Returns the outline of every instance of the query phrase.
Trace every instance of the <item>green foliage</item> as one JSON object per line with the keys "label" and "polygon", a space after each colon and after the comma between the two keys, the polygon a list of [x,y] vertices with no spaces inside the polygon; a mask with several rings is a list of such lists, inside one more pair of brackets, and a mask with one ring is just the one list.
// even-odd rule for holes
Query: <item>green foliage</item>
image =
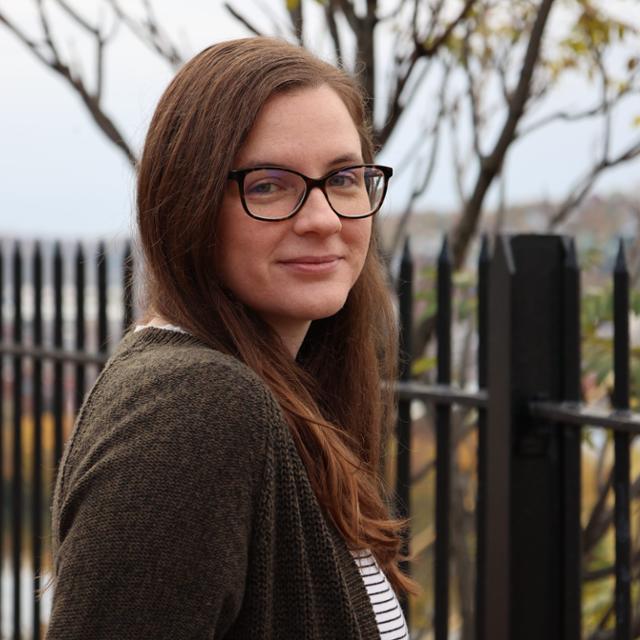
{"label": "green foliage", "polygon": [[[638,29],[631,24],[604,12],[591,1],[578,2],[578,10],[566,36],[559,41],[559,56],[547,64],[555,79],[562,72],[568,70],[581,70],[586,73],[588,77],[592,77],[601,66],[604,52],[616,44],[626,41],[639,34]],[[626,92],[629,88],[624,81],[616,81],[610,77],[610,85],[616,87],[619,92]],[[627,59],[626,70],[631,73],[637,63],[636,55]]]}
{"label": "green foliage", "polygon": [[437,361],[435,357],[427,357],[425,356],[414,360],[411,365],[411,375],[414,377],[419,377],[432,370],[436,367]]}

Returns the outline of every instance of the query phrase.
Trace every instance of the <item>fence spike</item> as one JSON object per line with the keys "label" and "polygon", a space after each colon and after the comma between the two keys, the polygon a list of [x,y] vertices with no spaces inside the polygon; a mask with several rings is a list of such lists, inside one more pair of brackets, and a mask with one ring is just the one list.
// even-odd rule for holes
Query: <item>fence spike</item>
{"label": "fence spike", "polygon": [[403,249],[401,260],[403,262],[411,262],[412,258],[411,257],[410,240],[408,236],[405,239]]}
{"label": "fence spike", "polygon": [[33,322],[34,344],[42,344],[42,254],[40,242],[36,242],[34,246],[33,259],[33,277],[34,299],[34,317]]}
{"label": "fence spike", "polygon": [[108,328],[107,307],[108,301],[107,297],[108,257],[106,251],[105,243],[100,241],[98,247],[96,257],[98,300],[97,334],[98,342],[98,351],[102,353],[106,353],[108,346]]}
{"label": "fence spike", "polygon": [[627,263],[625,246],[624,239],[620,237],[619,241],[618,250],[614,269],[614,273],[628,273],[628,268]]}
{"label": "fence spike", "polygon": [[449,242],[447,234],[444,234],[442,243],[441,248],[438,259],[438,264],[446,264],[451,265],[451,257],[450,253]]}
{"label": "fence spike", "polygon": [[491,256],[489,238],[487,233],[483,233],[481,238],[481,242],[479,255],[478,260],[479,266],[490,261]]}

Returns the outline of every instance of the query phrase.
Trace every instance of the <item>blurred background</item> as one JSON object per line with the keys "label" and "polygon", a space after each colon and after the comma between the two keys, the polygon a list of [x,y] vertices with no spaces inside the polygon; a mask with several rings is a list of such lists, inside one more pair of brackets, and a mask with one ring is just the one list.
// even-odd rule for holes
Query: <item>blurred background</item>
{"label": "blurred background", "polygon": [[[61,348],[108,351],[119,338],[125,320],[124,285],[130,240],[134,251],[135,166],[154,107],[167,83],[182,63],[212,42],[255,34],[282,36],[357,74],[367,92],[379,161],[394,167],[394,176],[378,226],[393,282],[406,238],[410,238],[416,276],[411,376],[418,382],[434,382],[435,260],[446,234],[455,284],[454,377],[462,386],[477,387],[474,359],[476,284],[475,263],[481,236],[505,232],[566,233],[575,238],[582,267],[582,390],[585,401],[607,408],[612,386],[612,290],[610,274],[621,239],[626,249],[631,286],[631,405],[637,408],[640,386],[640,298],[637,294],[640,258],[640,4],[635,0],[188,0],[0,0],[0,232],[3,341],[34,343],[34,256],[41,250],[44,263],[43,284],[44,344],[56,342],[55,256],[58,250],[61,282]],[[613,570],[611,437],[584,429],[582,522],[586,536],[583,606],[584,637],[605,638],[612,628]],[[412,458],[415,574],[426,590],[411,602],[413,638],[433,637],[434,445],[432,411],[417,401],[412,404],[413,443]],[[473,578],[477,435],[474,415],[465,415],[462,435],[456,439],[454,517],[460,525],[451,558],[453,575],[450,637],[473,639]],[[2,381],[7,399],[2,406],[3,522],[8,524],[15,501],[31,500],[34,442],[43,437],[42,574],[48,577],[48,493],[55,463],[54,415],[46,411],[36,438],[30,385],[21,388],[26,410],[21,417],[24,490],[17,498],[12,494],[17,462],[10,454],[15,443],[15,376],[5,349]],[[25,541],[21,607],[24,638],[34,633],[30,555]],[[69,432],[78,400],[74,368],[66,368],[60,429]],[[2,630],[9,637],[14,595],[8,559],[2,569]],[[634,597],[638,600],[640,482],[633,483]],[[106,340],[99,337],[99,264],[108,264],[105,294]],[[638,477],[640,462],[637,447],[632,448],[632,478]],[[77,340],[77,317],[81,308],[85,325],[82,342]],[[8,558],[13,533],[5,530],[2,547]],[[100,367],[96,364],[81,382],[86,389]],[[23,265],[20,287],[15,284],[16,264]],[[48,601],[45,595],[40,616],[44,629]],[[25,330],[16,334],[17,307]],[[54,398],[45,381],[45,405]],[[34,521],[25,519],[25,539]]]}
{"label": "blurred background", "polygon": [[[466,5],[456,2],[378,0],[372,50],[363,51],[366,25],[356,25],[345,16],[344,5],[365,16],[366,2],[316,2],[191,0],[185,3],[93,0],[71,2],[1,1],[0,74],[3,114],[0,123],[0,231],[4,234],[77,237],[129,234],[134,191],[132,161],[139,155],[148,123],[159,96],[180,63],[212,42],[259,32],[292,38],[292,22],[300,11],[299,35],[305,46],[334,62],[338,56],[349,70],[365,64],[382,159],[397,168],[385,213],[388,218],[404,211],[414,191],[419,191],[411,209],[442,215],[446,227],[460,214],[478,181],[478,157],[493,152],[506,119],[509,95],[517,88],[537,2],[476,2],[449,35],[443,32]],[[482,209],[496,210],[525,204],[560,209],[570,197],[579,195],[590,173],[596,171],[585,197],[638,194],[637,170],[638,114],[636,29],[640,20],[639,4],[630,0],[605,2],[555,2],[542,36],[540,52],[526,87],[529,99],[517,117],[517,133],[500,151],[502,162],[483,199]],[[331,15],[339,41],[334,41],[325,16]],[[43,12],[52,43],[47,41],[39,9]],[[427,48],[418,52],[414,39]]]}

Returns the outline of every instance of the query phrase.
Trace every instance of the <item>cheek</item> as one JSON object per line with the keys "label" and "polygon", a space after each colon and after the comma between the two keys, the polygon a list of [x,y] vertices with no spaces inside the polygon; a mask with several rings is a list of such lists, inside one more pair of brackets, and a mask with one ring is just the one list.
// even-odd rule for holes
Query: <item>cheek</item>
{"label": "cheek", "polygon": [[231,199],[225,199],[219,216],[216,236],[217,244],[215,267],[220,281],[241,299],[246,298],[246,290],[263,284],[273,249],[277,246],[280,230],[277,226],[271,226],[267,223],[262,223],[251,218],[245,213],[240,204]]}

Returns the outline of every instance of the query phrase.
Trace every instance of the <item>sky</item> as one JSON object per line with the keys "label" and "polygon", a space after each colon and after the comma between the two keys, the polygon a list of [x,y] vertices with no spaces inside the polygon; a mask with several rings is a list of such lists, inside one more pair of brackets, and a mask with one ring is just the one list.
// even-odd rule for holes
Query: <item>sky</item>
{"label": "sky", "polygon": [[[58,75],[41,65],[9,31],[0,24],[0,237],[82,238],[99,236],[110,240],[127,237],[132,230],[131,213],[134,208],[134,179],[132,169],[120,151],[103,138],[78,98]],[[507,194],[509,203],[559,198],[591,159],[598,131],[590,127],[557,125],[513,148],[507,169]],[[126,30],[122,28],[107,57],[105,100],[108,110],[126,132],[136,152],[141,148],[148,123],[160,94],[173,75],[171,68],[139,44]],[[248,34],[221,6],[221,0],[190,0],[179,4],[166,0],[156,0],[154,5],[164,24],[168,24],[187,52],[194,53],[212,42]],[[459,208],[450,162],[446,150],[420,206],[446,214]],[[596,193],[623,191],[638,194],[639,161],[610,173],[598,182]],[[639,102],[628,101],[615,116],[614,149],[640,132],[630,126],[634,116],[640,115]],[[408,121],[379,160],[392,165],[397,164],[418,130],[418,117]],[[595,89],[582,82],[566,82],[555,95],[559,103],[578,106],[591,104]],[[390,215],[404,206],[411,181],[410,171],[396,173],[390,187],[386,208]],[[32,20],[32,4],[21,0],[0,0],[0,7],[35,34],[37,27]],[[63,30],[60,42],[69,50],[75,50],[84,70],[89,68],[91,53],[82,41]],[[255,5],[245,0],[234,4],[255,17]],[[86,13],[96,2],[77,3]],[[495,188],[489,203],[495,200]]]}

